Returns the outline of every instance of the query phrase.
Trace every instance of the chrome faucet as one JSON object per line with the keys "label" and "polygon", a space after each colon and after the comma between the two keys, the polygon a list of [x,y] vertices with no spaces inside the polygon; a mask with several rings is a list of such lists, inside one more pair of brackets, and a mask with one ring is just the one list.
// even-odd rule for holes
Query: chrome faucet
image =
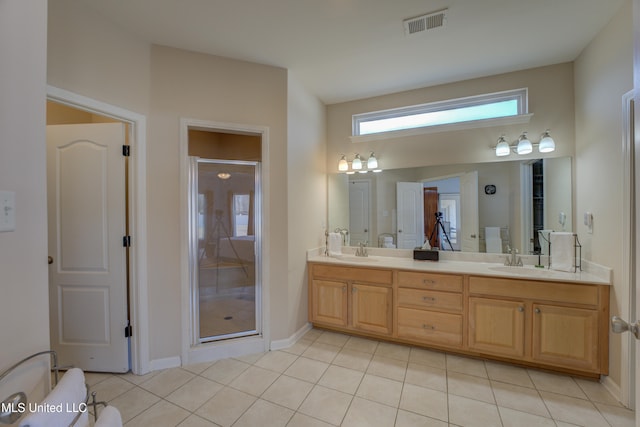
{"label": "chrome faucet", "polygon": [[518,251],[516,248],[511,248],[507,247],[507,248],[510,252],[510,256],[506,257],[504,265],[507,266],[517,266],[522,267],[523,265],[522,259],[519,257],[517,257]]}
{"label": "chrome faucet", "polygon": [[361,242],[359,243],[359,247],[360,248],[356,249],[355,256],[362,257],[368,257],[368,253],[366,247],[367,242],[365,241],[366,242]]}

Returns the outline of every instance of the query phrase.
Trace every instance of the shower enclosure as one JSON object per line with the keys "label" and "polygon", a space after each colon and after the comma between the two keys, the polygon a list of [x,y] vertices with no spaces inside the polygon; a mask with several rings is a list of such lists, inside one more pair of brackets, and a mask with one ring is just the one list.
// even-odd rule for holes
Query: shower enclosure
{"label": "shower enclosure", "polygon": [[189,239],[190,243],[189,261],[190,265],[192,328],[192,344],[223,340],[261,334],[260,250],[260,215],[261,209],[260,162],[215,160],[192,157],[190,161]]}

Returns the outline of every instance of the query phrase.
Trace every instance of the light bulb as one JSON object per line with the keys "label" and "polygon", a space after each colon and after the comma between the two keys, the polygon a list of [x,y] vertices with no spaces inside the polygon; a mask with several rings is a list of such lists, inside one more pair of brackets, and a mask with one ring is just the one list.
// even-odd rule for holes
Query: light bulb
{"label": "light bulb", "polygon": [[338,169],[340,172],[344,172],[348,171],[348,163],[344,155],[343,155],[339,161],[338,165]]}
{"label": "light bulb", "polygon": [[524,132],[523,132],[519,139],[519,141],[517,147],[517,153],[520,155],[528,154],[532,152],[532,144],[528,139],[526,134],[528,133]]}
{"label": "light bulb", "polygon": [[496,153],[496,156],[502,157],[503,156],[507,156],[511,153],[511,149],[508,143],[502,135],[499,139],[495,149]]}
{"label": "light bulb", "polygon": [[553,152],[555,149],[555,141],[550,137],[549,130],[547,130],[543,135],[542,139],[540,140],[539,147],[539,152],[544,153]]}
{"label": "light bulb", "polygon": [[378,162],[373,152],[372,152],[367,162],[367,168],[371,170],[374,170],[378,168]]}
{"label": "light bulb", "polygon": [[362,169],[362,162],[360,157],[357,153],[352,163],[352,169],[354,170],[358,170]]}

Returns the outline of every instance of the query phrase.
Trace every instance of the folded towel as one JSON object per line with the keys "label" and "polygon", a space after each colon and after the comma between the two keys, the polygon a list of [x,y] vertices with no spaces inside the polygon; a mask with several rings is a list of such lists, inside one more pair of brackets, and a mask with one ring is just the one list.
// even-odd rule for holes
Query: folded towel
{"label": "folded towel", "polygon": [[486,249],[486,253],[501,253],[503,252],[502,247],[502,240],[498,238],[487,238],[485,239]]}
{"label": "folded towel", "polygon": [[122,427],[122,420],[120,412],[116,408],[112,406],[106,406],[100,413],[94,427]]}
{"label": "folded towel", "polygon": [[500,227],[485,227],[485,239],[487,240],[493,238],[497,239],[501,239],[500,231]]}
{"label": "folded towel", "polygon": [[328,250],[329,256],[341,255],[342,241],[342,235],[339,233],[333,232],[328,234]]}
{"label": "folded towel", "polygon": [[575,237],[573,233],[567,232],[551,232],[549,236],[551,244],[551,264],[550,268],[553,270],[575,272]]}
{"label": "folded towel", "polygon": [[[76,368],[72,368],[65,373],[59,382],[40,404],[31,403],[28,408],[31,412],[20,422],[19,427],[68,427],[73,421],[79,410],[86,409],[83,404],[87,396],[87,392],[83,370]],[[88,417],[85,412],[78,421],[77,426],[88,426]],[[80,421],[84,418],[87,422],[84,424]]]}

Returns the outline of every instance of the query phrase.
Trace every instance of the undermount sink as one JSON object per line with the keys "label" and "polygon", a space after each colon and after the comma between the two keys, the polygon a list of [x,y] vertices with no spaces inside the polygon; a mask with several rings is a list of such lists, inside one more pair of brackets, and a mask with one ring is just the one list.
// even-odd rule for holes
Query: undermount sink
{"label": "undermount sink", "polygon": [[363,257],[351,255],[334,255],[330,257],[337,259],[338,260],[339,260],[347,262],[375,262],[378,260],[377,259],[369,257]]}

